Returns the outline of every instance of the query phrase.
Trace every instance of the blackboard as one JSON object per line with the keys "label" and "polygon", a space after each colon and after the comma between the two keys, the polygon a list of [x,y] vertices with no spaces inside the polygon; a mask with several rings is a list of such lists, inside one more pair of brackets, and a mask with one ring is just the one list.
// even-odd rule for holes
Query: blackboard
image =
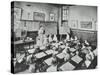
{"label": "blackboard", "polygon": [[41,25],[44,26],[45,30],[45,34],[48,34],[46,35],[51,34],[57,34],[57,23],[55,22],[40,22],[40,27]]}
{"label": "blackboard", "polygon": [[41,22],[37,22],[27,21],[26,22],[27,31],[38,31],[39,29],[39,23]]}

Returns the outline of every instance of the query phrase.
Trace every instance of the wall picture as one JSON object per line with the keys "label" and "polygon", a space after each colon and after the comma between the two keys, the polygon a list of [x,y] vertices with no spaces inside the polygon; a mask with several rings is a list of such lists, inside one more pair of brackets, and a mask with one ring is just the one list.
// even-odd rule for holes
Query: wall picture
{"label": "wall picture", "polygon": [[71,26],[69,27],[74,28],[78,28],[78,20],[71,20],[70,24]]}
{"label": "wall picture", "polygon": [[92,29],[93,28],[92,25],[92,21],[82,21],[80,22],[81,28],[86,29]]}
{"label": "wall picture", "polygon": [[51,13],[50,14],[50,21],[55,21],[55,14]]}
{"label": "wall picture", "polygon": [[39,21],[45,21],[45,14],[43,13],[37,12],[32,13],[35,14],[33,16],[34,20]]}
{"label": "wall picture", "polygon": [[22,9],[20,8],[16,8],[18,7],[14,8],[13,7],[14,15],[14,19],[19,19],[20,21]]}
{"label": "wall picture", "polygon": [[31,20],[32,22],[33,18],[33,12],[23,10],[22,13],[21,21],[22,20]]}

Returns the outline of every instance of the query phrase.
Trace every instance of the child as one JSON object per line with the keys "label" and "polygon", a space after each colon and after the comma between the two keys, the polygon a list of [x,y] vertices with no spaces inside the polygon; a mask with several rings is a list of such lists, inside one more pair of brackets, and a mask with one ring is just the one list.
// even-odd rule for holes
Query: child
{"label": "child", "polygon": [[36,68],[35,57],[34,56],[30,56],[29,64],[29,68],[28,71],[32,73],[35,73],[36,72]]}

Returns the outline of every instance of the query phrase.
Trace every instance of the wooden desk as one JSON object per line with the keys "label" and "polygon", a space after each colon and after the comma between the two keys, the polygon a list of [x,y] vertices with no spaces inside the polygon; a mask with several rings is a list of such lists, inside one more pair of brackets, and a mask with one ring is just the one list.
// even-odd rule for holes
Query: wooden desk
{"label": "wooden desk", "polygon": [[[34,40],[23,41],[19,40],[21,41],[16,41],[11,43],[14,48],[15,53],[17,51],[26,50],[30,49],[30,46],[33,45],[34,45]],[[27,49],[26,47],[27,45]]]}

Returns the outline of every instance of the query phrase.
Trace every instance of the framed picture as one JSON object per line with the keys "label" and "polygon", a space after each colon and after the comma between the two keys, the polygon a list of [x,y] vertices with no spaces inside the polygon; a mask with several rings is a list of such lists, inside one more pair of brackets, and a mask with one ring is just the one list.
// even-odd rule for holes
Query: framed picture
{"label": "framed picture", "polygon": [[21,21],[22,20],[33,20],[33,12],[23,10],[22,13]]}
{"label": "framed picture", "polygon": [[82,26],[79,26],[83,29],[92,29],[93,28],[92,25],[92,21],[81,21],[80,24]]}
{"label": "framed picture", "polygon": [[51,13],[50,14],[50,21],[55,21],[55,14]]}
{"label": "framed picture", "polygon": [[22,9],[17,7],[14,7],[12,10],[13,14],[12,14],[14,18],[15,19],[16,19],[20,20],[21,16]]}
{"label": "framed picture", "polygon": [[71,20],[70,24],[71,26],[69,27],[74,28],[78,28],[78,20]]}
{"label": "framed picture", "polygon": [[70,33],[70,29],[68,25],[68,22],[62,22],[64,23],[60,26],[59,27],[59,34],[62,34],[60,35]]}
{"label": "framed picture", "polygon": [[45,14],[43,13],[38,12],[34,12],[33,18],[35,19],[33,20],[40,21],[45,21]]}

